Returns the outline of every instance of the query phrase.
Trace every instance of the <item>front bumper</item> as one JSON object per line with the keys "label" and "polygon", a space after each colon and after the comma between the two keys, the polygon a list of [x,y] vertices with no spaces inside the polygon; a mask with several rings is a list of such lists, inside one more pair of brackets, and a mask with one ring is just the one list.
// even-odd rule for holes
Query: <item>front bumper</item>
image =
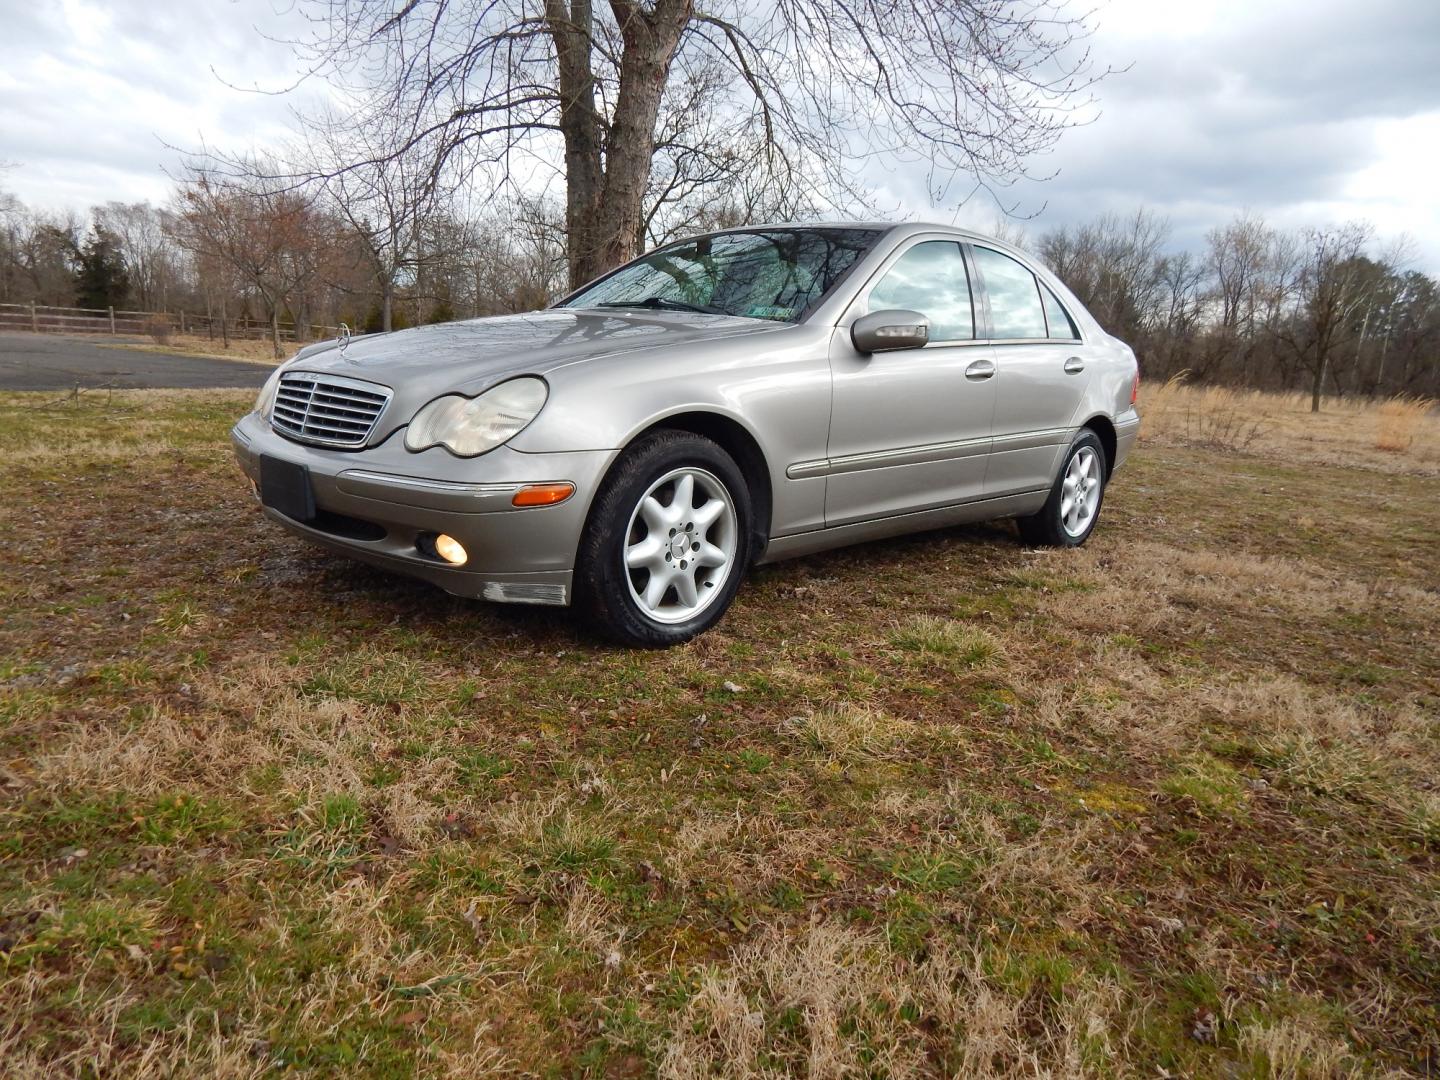
{"label": "front bumper", "polygon": [[[307,467],[318,517],[303,523],[266,506],[264,514],[299,536],[337,552],[389,570],[425,579],[455,595],[507,602],[569,604],[576,552],[590,502],[614,451],[591,451],[557,454],[527,454],[502,446],[478,458],[460,459],[437,447],[415,455],[405,450],[398,433],[379,446],[357,451],[330,450],[296,443],[277,435],[265,421],[252,412],[236,423],[230,435],[241,470],[258,486],[262,454]],[[573,482],[576,493],[558,505],[517,509],[510,503],[515,492],[525,484]],[[423,538],[439,533],[451,535],[463,545],[470,557],[462,567],[454,567],[425,552]]]}

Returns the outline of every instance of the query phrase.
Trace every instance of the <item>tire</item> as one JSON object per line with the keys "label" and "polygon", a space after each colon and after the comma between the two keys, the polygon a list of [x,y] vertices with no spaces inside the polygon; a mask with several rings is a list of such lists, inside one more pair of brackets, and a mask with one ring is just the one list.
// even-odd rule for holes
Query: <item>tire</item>
{"label": "tire", "polygon": [[575,602],[597,631],[623,645],[651,648],[667,647],[687,641],[718,623],[735,596],[752,554],[752,505],[746,481],[735,461],[714,441],[685,431],[660,431],[644,437],[625,450],[607,476],[593,504],[576,558]]}
{"label": "tire", "polygon": [[[1037,546],[1076,547],[1086,542],[1099,519],[1109,467],[1103,445],[1094,431],[1085,428],[1070,445],[1045,505],[1034,514],[1016,519],[1021,537],[1026,544]],[[1080,502],[1073,501],[1072,495],[1077,484],[1080,488]]]}

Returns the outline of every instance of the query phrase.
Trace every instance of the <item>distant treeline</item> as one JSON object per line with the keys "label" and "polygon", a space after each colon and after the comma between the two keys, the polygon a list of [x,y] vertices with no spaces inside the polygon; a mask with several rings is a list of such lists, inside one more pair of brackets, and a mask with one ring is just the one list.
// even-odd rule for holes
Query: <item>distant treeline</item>
{"label": "distant treeline", "polygon": [[84,214],[35,211],[0,192],[0,302],[189,313],[212,321],[254,319],[275,325],[292,324],[303,341],[314,327],[345,323],[360,332],[532,309],[562,291],[568,271],[562,230],[539,207],[521,203],[478,219],[440,210],[415,223],[402,254],[375,243],[371,230],[304,192],[281,190],[265,192],[204,180],[179,186],[169,205],[109,202]]}
{"label": "distant treeline", "polygon": [[[294,188],[263,189],[201,177],[178,186],[169,205],[107,203],[83,215],[42,213],[0,194],[0,302],[127,308],[293,323],[302,340],[310,326],[347,323],[359,331],[534,309],[565,291],[567,268],[563,211],[545,202],[494,202],[480,218],[439,207],[404,222],[377,221]],[[1166,220],[1144,210],[1125,217],[1105,215],[1086,225],[1011,237],[1051,266],[1108,330],[1135,346],[1147,379],[1164,379],[1185,370],[1197,381],[1345,396],[1440,395],[1440,282],[1406,266],[1404,249],[1381,249],[1367,225],[1353,223],[1296,231],[1279,230],[1250,214],[1210,230],[1202,250],[1176,251]],[[740,224],[745,219],[732,210],[674,227],[671,233]]]}
{"label": "distant treeline", "polygon": [[1368,225],[1353,223],[1294,231],[1274,229],[1255,215],[1242,215],[1208,233],[1203,251],[1175,251],[1166,221],[1141,210],[1127,217],[1103,216],[1088,225],[1045,232],[1030,246],[1079,296],[1106,329],[1134,345],[1147,377],[1163,379],[1187,370],[1196,381],[1269,389],[1352,396],[1440,396],[1440,282],[1407,267],[1404,244],[1379,248]]}

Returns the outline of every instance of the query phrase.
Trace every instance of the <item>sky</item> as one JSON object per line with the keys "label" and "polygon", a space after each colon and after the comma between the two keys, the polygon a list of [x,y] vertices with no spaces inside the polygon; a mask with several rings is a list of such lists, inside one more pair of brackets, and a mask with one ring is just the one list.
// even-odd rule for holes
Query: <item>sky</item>
{"label": "sky", "polygon": [[[1099,0],[1091,43],[1097,64],[1122,69],[1098,86],[1099,108],[1093,122],[1065,133],[1052,153],[1030,163],[1043,182],[1022,180],[999,194],[1030,233],[1142,207],[1169,219],[1176,247],[1199,247],[1206,230],[1248,210],[1283,228],[1367,219],[1383,240],[1409,236],[1414,268],[1440,272],[1440,0]],[[312,81],[288,96],[253,92],[290,86],[301,72],[286,40],[303,34],[302,14],[284,0],[0,0],[0,164],[0,186],[34,207],[81,210],[106,201],[166,200],[179,159],[175,147],[194,149],[204,141],[233,151],[274,145],[291,130],[291,109],[314,107],[326,92]],[[997,204],[982,193],[963,206],[931,207],[922,171],[878,163],[868,170],[880,204],[900,217],[952,220],[985,228],[997,218]]]}

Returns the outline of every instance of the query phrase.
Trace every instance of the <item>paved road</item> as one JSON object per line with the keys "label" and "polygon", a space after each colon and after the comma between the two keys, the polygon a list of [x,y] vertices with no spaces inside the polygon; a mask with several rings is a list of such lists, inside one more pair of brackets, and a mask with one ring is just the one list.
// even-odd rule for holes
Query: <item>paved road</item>
{"label": "paved road", "polygon": [[68,390],[75,387],[156,388],[258,388],[270,372],[266,366],[237,361],[180,356],[101,346],[91,341],[58,335],[0,332],[0,390]]}

